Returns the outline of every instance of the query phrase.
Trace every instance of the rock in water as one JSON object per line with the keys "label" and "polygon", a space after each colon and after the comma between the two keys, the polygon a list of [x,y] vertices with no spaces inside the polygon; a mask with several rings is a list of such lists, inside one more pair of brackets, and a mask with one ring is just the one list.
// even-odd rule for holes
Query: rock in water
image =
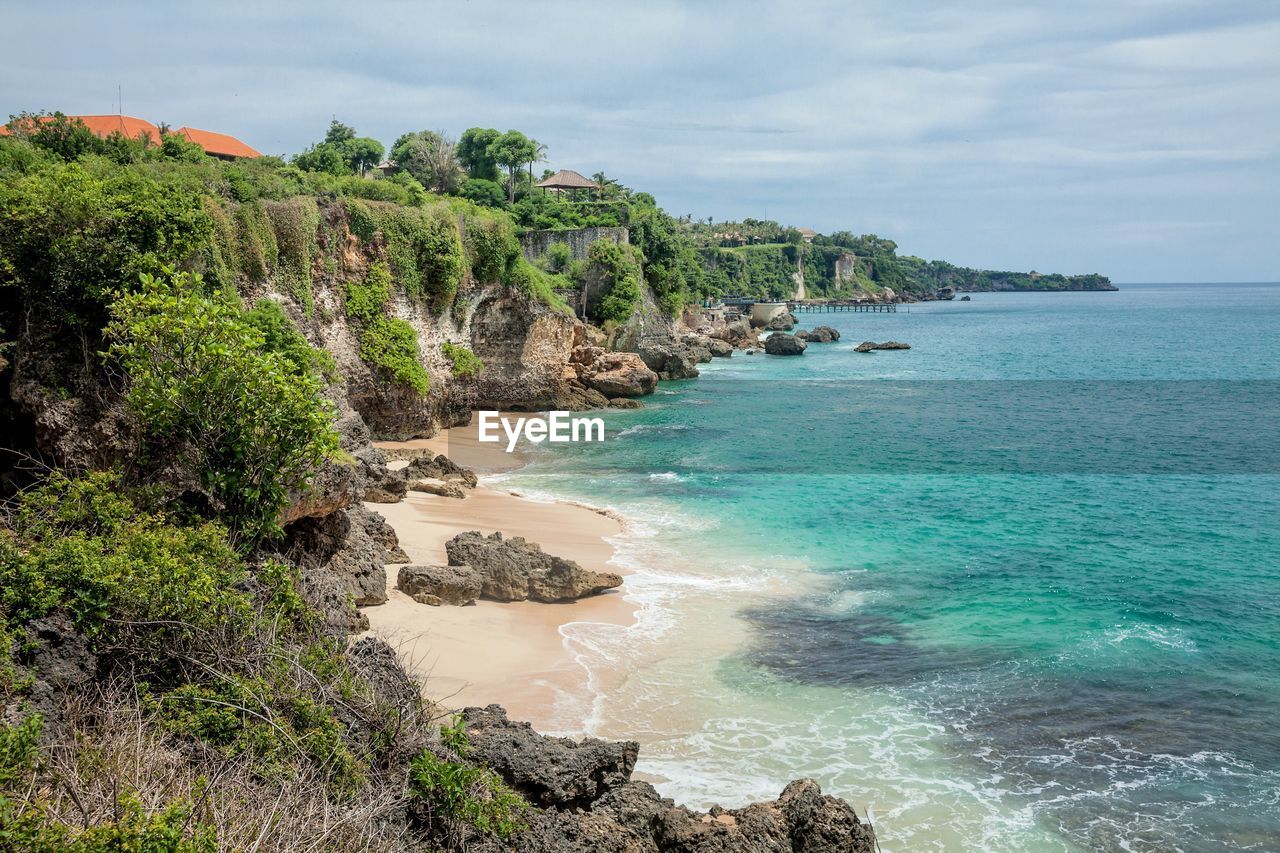
{"label": "rock in water", "polygon": [[765,340],[765,352],[772,355],[789,356],[800,355],[806,350],[806,342],[793,335],[781,332],[774,332]]}
{"label": "rock in water", "polygon": [[893,341],[878,343],[871,341],[865,341],[856,346],[854,352],[865,353],[875,350],[902,350],[911,349],[910,344]]}
{"label": "rock in water", "polygon": [[524,723],[509,721],[500,705],[483,708],[470,707],[462,712],[474,759],[489,767],[537,808],[528,814],[528,825],[510,840],[510,848],[527,853],[658,853],[875,853],[875,835],[869,824],[860,821],[848,803],[823,794],[814,780],[804,779],[790,783],[776,800],[730,810],[714,806],[706,814],[686,809],[659,795],[649,783],[630,779],[639,747],[633,742],[612,743],[590,738],[578,741],[541,735]]}
{"label": "rock in water", "polygon": [[796,337],[810,343],[828,343],[838,341],[840,337],[840,332],[832,327],[826,326],[817,326],[810,330],[797,332]]}
{"label": "rock in water", "polygon": [[726,341],[713,338],[708,338],[708,347],[709,351],[713,357],[724,358],[731,357],[734,351],[734,346]]}
{"label": "rock in water", "polygon": [[595,356],[590,364],[582,369],[579,375],[584,384],[608,398],[617,397],[633,397],[651,394],[656,389],[658,375],[646,365],[640,356],[634,353],[603,352]]}
{"label": "rock in water", "polygon": [[482,582],[480,574],[470,566],[462,565],[437,566],[433,565],[407,565],[400,568],[397,577],[397,588],[421,603],[437,605],[446,604],[462,606],[474,604],[481,592]]}
{"label": "rock in water", "polygon": [[517,536],[505,541],[500,532],[487,537],[477,531],[470,531],[456,536],[446,544],[449,565],[470,565],[480,574],[482,581],[481,596],[500,601],[516,601],[529,599],[546,602],[570,601],[620,586],[623,578],[613,573],[602,573],[584,569],[575,562],[547,554],[537,545]]}

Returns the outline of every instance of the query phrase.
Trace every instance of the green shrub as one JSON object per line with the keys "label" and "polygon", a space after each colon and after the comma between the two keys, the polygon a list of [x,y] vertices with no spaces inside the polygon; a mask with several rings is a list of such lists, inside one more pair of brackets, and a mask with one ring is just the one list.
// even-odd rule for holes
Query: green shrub
{"label": "green shrub", "polygon": [[445,341],[442,345],[442,351],[452,366],[452,374],[454,378],[473,377],[479,375],[484,366],[482,360],[467,347],[453,344]]}
{"label": "green shrub", "polygon": [[232,213],[236,242],[237,269],[252,282],[265,281],[275,263],[278,252],[275,236],[260,202],[254,201],[237,205]]}
{"label": "green shrub", "polygon": [[370,324],[386,313],[386,307],[393,294],[393,287],[390,271],[385,263],[377,262],[370,265],[364,280],[357,282],[349,282],[346,286],[344,306],[347,316],[359,324]]}
{"label": "green shrub", "polygon": [[339,375],[336,363],[331,354],[325,350],[312,346],[287,316],[279,303],[273,299],[263,298],[258,301],[252,309],[244,313],[243,318],[246,323],[256,329],[263,335],[265,349],[283,356],[294,374],[302,376],[312,375],[328,382],[335,381]]}
{"label": "green shrub", "polygon": [[359,354],[362,360],[377,367],[394,380],[408,386],[424,396],[429,392],[430,386],[429,378],[420,361],[420,354],[416,332],[411,324],[402,319],[381,316],[361,329]]}
{"label": "green shrub", "polygon": [[184,453],[217,504],[215,510],[236,536],[250,544],[279,531],[277,519],[292,490],[304,487],[310,474],[338,448],[332,406],[321,397],[322,383],[312,375],[298,375],[296,363],[267,348],[264,334],[244,319],[238,306],[200,295],[200,277],[171,272],[169,282],[143,275],[143,291],[121,297],[111,308],[113,320],[107,330],[111,352],[129,373],[128,401],[145,426],[151,445]]}
{"label": "green shrub", "polygon": [[555,242],[548,247],[544,257],[547,270],[553,273],[565,273],[573,259],[571,249],[567,243]]}
{"label": "green shrub", "polygon": [[484,215],[476,211],[465,216],[465,239],[473,278],[479,282],[488,283],[503,281],[522,252],[509,218],[504,215]]}
{"label": "green shrub", "polygon": [[529,808],[528,803],[508,786],[493,772],[485,768],[446,760],[429,751],[424,751],[412,761],[410,768],[410,796],[427,807],[434,819],[440,821],[460,821],[479,831],[506,840],[526,826],[525,815]]}
{"label": "green shrub", "polygon": [[320,219],[315,200],[310,197],[297,197],[281,202],[266,201],[263,206],[273,234],[277,252],[272,264],[278,271],[288,292],[302,305],[309,317],[314,306],[311,275],[313,262],[317,248],[317,231]]}
{"label": "green shrub", "polygon": [[355,199],[344,199],[343,206],[346,213],[351,233],[367,243],[372,243],[378,233],[378,222],[369,205],[362,201]]}
{"label": "green shrub", "polygon": [[239,588],[246,576],[241,560],[228,543],[226,528],[213,522],[179,527],[160,514],[146,511],[121,493],[118,476],[97,472],[73,481],[55,473],[40,487],[24,494],[19,501],[12,531],[0,537],[0,615],[7,624],[19,625],[55,610],[65,610],[96,643],[119,642],[128,636],[135,656],[144,648],[159,650],[174,638],[191,636],[198,632],[250,624],[251,597]]}
{"label": "green shrub", "polygon": [[600,239],[591,244],[588,250],[588,258],[598,266],[604,278],[605,288],[594,318],[602,322],[613,321],[619,323],[625,322],[637,305],[641,296],[642,272],[637,250],[630,245],[620,244],[608,239]]}
{"label": "green shrub", "polygon": [[506,195],[502,188],[497,182],[480,178],[470,178],[464,182],[460,190],[461,196],[479,205],[494,208],[502,208],[506,206]]}
{"label": "green shrub", "polygon": [[7,293],[0,297],[3,312],[21,305],[38,308],[76,326],[97,329],[105,322],[105,306],[118,288],[134,286],[141,272],[157,273],[162,265],[180,263],[208,240],[213,226],[199,195],[151,178],[134,169],[111,166],[100,176],[79,163],[50,165],[13,180],[0,181],[0,291],[15,287],[18,299]]}
{"label": "green shrub", "polygon": [[360,358],[393,380],[406,385],[425,396],[429,391],[430,384],[429,377],[422,365],[416,331],[407,321],[388,316],[386,308],[393,294],[391,274],[386,264],[379,262],[371,265],[363,281],[347,283],[344,303],[346,314],[355,323]]}
{"label": "green shrub", "polygon": [[506,283],[526,296],[542,303],[559,312],[573,316],[573,312],[560,294],[556,292],[556,279],[529,263],[522,256],[513,264]]}

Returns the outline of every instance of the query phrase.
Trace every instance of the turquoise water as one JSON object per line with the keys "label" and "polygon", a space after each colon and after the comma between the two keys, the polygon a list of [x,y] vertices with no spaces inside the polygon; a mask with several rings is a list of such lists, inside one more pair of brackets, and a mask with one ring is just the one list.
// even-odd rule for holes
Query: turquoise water
{"label": "turquoise water", "polygon": [[[973,294],[973,301],[916,305],[907,313],[802,316],[841,329],[841,343],[810,346],[803,358],[741,356],[710,366],[699,380],[665,384],[643,411],[609,413],[606,443],[541,449],[530,466],[504,478],[510,486],[617,507],[631,522],[617,544],[641,618],[630,631],[575,624],[564,632],[588,672],[625,671],[588,709],[566,709],[566,727],[643,741],[641,765],[665,794],[704,804],[774,796],[787,779],[806,774],[869,811],[887,850],[1176,850],[1280,849],[1280,447],[1277,443],[1280,355],[1280,285],[1130,285],[1117,293]],[[854,354],[851,346],[864,339],[909,341],[911,351]]]}

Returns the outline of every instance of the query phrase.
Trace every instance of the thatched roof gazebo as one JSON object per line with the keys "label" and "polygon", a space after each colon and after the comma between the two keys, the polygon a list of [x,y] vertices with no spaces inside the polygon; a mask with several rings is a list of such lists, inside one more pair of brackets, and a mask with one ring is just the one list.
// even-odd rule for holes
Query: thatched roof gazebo
{"label": "thatched roof gazebo", "polygon": [[591,190],[599,192],[602,186],[573,170],[562,169],[553,175],[537,183],[537,186],[543,189],[544,193],[548,191],[559,193],[567,192],[576,194],[578,190]]}

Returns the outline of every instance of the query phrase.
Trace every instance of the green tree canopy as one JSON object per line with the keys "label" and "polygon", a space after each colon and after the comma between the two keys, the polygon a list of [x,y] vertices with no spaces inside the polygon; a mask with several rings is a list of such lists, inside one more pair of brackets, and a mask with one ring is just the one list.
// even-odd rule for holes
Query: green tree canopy
{"label": "green tree canopy", "polygon": [[497,182],[499,176],[497,164],[488,148],[502,135],[496,129],[473,127],[463,132],[457,144],[457,156],[460,163],[466,170],[470,178]]}
{"label": "green tree canopy", "polygon": [[517,176],[517,172],[526,164],[534,160],[539,156],[537,143],[519,131],[510,130],[496,138],[489,147],[489,154],[496,163],[508,170],[508,202],[514,202]]}

